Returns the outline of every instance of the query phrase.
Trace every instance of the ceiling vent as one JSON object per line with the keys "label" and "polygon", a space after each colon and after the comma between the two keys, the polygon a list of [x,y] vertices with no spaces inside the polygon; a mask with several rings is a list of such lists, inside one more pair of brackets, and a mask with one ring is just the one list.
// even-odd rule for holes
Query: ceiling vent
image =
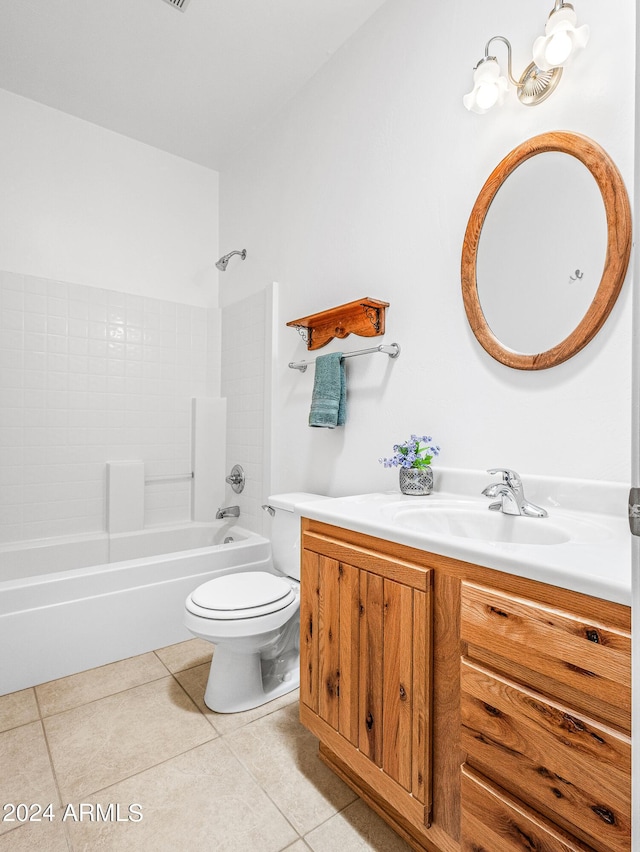
{"label": "ceiling vent", "polygon": [[190,0],[163,0],[168,4],[184,12]]}

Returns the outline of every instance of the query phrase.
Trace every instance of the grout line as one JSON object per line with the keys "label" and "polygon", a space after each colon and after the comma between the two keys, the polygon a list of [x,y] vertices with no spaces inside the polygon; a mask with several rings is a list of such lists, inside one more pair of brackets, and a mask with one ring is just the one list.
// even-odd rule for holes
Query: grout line
{"label": "grout line", "polygon": [[[40,723],[49,760],[52,775],[56,789],[58,798],[58,803],[61,807],[64,803],[52,753],[49,742],[47,733],[44,722],[44,718],[41,718]],[[69,828],[66,824],[63,827],[65,840],[68,848],[71,852],[73,848]]]}
{"label": "grout line", "polygon": [[[225,743],[234,757],[247,772],[257,785],[262,791],[297,835],[299,839],[303,839],[303,835],[293,824],[287,815],[273,798],[269,791],[254,774],[251,769],[231,745],[231,743]],[[247,728],[265,718],[278,712],[288,710],[291,705],[288,704],[271,713],[254,720],[246,725],[228,733],[230,735]],[[285,852],[288,847],[284,847],[280,852]]]}
{"label": "grout line", "polygon": [[[158,762],[145,767],[136,772],[121,778],[102,788],[90,791],[82,791],[81,796],[97,796],[102,790],[106,790],[110,788],[164,764],[193,750],[201,746],[218,739],[219,735],[212,726],[209,726],[212,736],[197,744],[170,756]],[[199,714],[203,715],[193,700],[175,678],[171,675],[156,679],[143,684],[133,686],[114,695],[122,694],[148,684],[171,678],[181,689]],[[55,768],[54,760],[49,745],[44,724],[44,720],[39,720],[44,732],[46,745],[60,803],[64,804],[62,798]],[[85,707],[98,702],[112,697],[110,694],[101,698],[83,705],[78,705]],[[63,713],[53,715],[47,718],[51,719],[55,716],[71,711],[63,711]]]}
{"label": "grout line", "polygon": [[157,650],[154,649],[153,653],[156,658],[163,666],[167,671],[169,674],[173,674],[169,669],[167,665],[161,658],[157,653]]}
{"label": "grout line", "polygon": [[[37,697],[34,692],[34,697],[36,701],[36,706],[38,714],[35,718],[29,719],[25,721],[20,721],[16,724],[11,725],[10,727],[2,728],[0,731],[0,736],[5,733],[12,731],[31,723],[39,721],[42,718],[37,700]],[[29,689],[33,690],[33,687],[28,687],[24,690],[17,690],[13,693],[7,693],[4,695],[0,696],[0,700],[3,698],[8,697],[19,692],[26,691]]]}
{"label": "grout line", "polygon": [[302,842],[305,850],[309,850],[309,852],[313,852],[310,847],[305,841],[304,837],[300,836],[297,840],[283,848],[280,852],[287,852],[299,843]]}
{"label": "grout line", "polygon": [[[273,798],[269,791],[253,774],[249,768],[231,748],[228,744],[226,744],[233,756],[247,772],[259,788],[269,800],[289,826],[290,826],[297,836],[297,840],[302,840],[303,836],[291,821],[287,815]],[[283,848],[282,852],[294,844],[290,844]]]}
{"label": "grout line", "polygon": [[184,751],[177,753],[158,762],[111,783],[103,787],[90,792],[84,791],[79,796],[87,798],[97,797],[102,793],[139,776],[156,769],[168,763],[210,743],[215,742],[217,738],[215,737],[190,747]]}
{"label": "grout line", "polygon": [[46,717],[44,717],[39,697],[35,686],[30,688],[34,691],[33,692],[40,720],[42,720]]}
{"label": "grout line", "polygon": [[220,737],[213,737],[172,755],[158,762],[145,767],[131,774],[118,779],[103,787],[91,791],[83,790],[76,798],[80,799],[97,798],[100,794],[128,781],[146,773],[154,770],[168,763],[210,743],[216,741]]}
{"label": "grout line", "polygon": [[[37,684],[31,687],[34,691],[40,714],[43,719],[66,711],[58,711],[58,713],[44,714],[40,705],[37,690],[41,687],[66,680],[86,674],[90,672],[96,672],[106,668],[116,666],[119,664],[145,656],[150,653],[155,654],[155,651],[150,651],[137,654],[87,669],[85,669],[57,678]],[[108,693],[102,697],[107,697],[112,694],[118,694],[134,687],[127,687],[124,689],[120,689],[113,693]],[[143,682],[152,682],[160,679],[166,675],[152,677],[150,680]],[[91,703],[91,700],[68,708],[69,709]],[[91,699],[95,701],[100,699]]]}
{"label": "grout line", "polygon": [[[41,716],[43,721],[77,710],[82,707],[87,707],[96,703],[118,695],[122,695],[132,690],[166,679],[170,676],[170,672],[168,675],[161,675],[113,692],[110,692],[95,698],[80,703],[56,712]],[[85,671],[92,671],[91,668]]]}
{"label": "grout line", "polygon": [[[202,742],[109,784],[97,790],[89,792],[85,791],[80,795],[94,798],[118,785],[144,774],[219,739],[224,741],[225,747],[244,769],[290,827],[298,838],[282,848],[280,852],[284,852],[302,840],[305,849],[311,850],[304,837],[282,810],[266,788],[231,746],[232,736],[246,730],[250,726],[277,713],[290,710],[291,706],[297,704],[295,699],[281,707],[275,708],[225,733],[220,732],[209,721],[208,713],[202,710],[178,679],[177,675],[204,664],[200,662],[174,673],[167,669],[167,674],[132,686],[115,693],[111,693],[45,717],[37,693],[33,687],[39,717],[38,722],[43,733],[51,770],[59,802],[62,803],[62,796],[45,726],[46,720],[78,708],[90,705],[119,694],[171,677],[189,701],[211,728],[211,737]],[[350,802],[342,808],[308,831],[306,836],[354,803]],[[65,838],[69,852],[73,852],[73,843],[69,828],[65,825]],[[160,659],[166,669],[166,664]]]}
{"label": "grout line", "polygon": [[194,699],[180,682],[175,675],[181,673],[179,672],[172,674],[172,676],[175,682],[195,708],[199,714],[203,717],[209,726],[216,735],[217,736],[213,739],[221,737],[220,733],[209,721],[207,714],[203,712]]}
{"label": "grout line", "polygon": [[[59,782],[49,742],[44,720],[45,719],[36,689],[33,687],[34,694],[40,718],[40,725],[49,761],[51,771],[57,794],[59,805],[64,805]],[[63,829],[65,841],[68,849],[72,852],[72,846],[69,828],[64,824]]]}

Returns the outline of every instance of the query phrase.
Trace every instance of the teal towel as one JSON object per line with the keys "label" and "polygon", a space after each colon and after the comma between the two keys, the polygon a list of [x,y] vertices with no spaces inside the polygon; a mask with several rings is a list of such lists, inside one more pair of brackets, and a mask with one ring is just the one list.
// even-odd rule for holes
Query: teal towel
{"label": "teal towel", "polygon": [[315,363],[315,375],[311,407],[309,417],[309,426],[331,428],[344,425],[346,418],[346,374],[341,352],[337,352],[318,357]]}

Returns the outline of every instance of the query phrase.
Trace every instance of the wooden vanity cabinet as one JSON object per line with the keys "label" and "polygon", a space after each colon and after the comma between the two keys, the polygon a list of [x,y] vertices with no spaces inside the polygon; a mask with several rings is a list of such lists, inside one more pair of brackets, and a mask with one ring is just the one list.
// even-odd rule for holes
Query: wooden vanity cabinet
{"label": "wooden vanity cabinet", "polygon": [[[461,593],[461,638],[466,644],[461,663],[461,744],[466,754],[463,782],[463,849],[476,850],[480,801],[486,824],[502,824],[506,833],[519,826],[505,846],[488,845],[509,852],[531,848],[547,849],[541,839],[556,830],[569,845],[548,848],[586,849],[601,852],[629,852],[631,815],[630,664],[630,632],[626,608],[600,600],[597,614],[585,607],[594,600],[558,589],[553,605],[463,581]],[[523,802],[535,813],[536,824],[521,814],[518,821],[503,815],[517,808]],[[488,795],[490,781],[509,793],[495,807],[499,794]],[[521,583],[523,593],[535,592],[535,583]]]}
{"label": "wooden vanity cabinet", "polygon": [[431,806],[430,723],[431,639],[431,569],[337,540],[329,529],[304,532],[301,583],[301,721],[321,739],[321,757],[340,775],[358,784],[359,791],[397,815],[400,820],[421,830],[429,822]]}
{"label": "wooden vanity cabinet", "polygon": [[443,852],[630,852],[630,608],[317,522],[302,519],[301,648],[301,720],[320,740],[320,757],[362,797],[416,850]]}

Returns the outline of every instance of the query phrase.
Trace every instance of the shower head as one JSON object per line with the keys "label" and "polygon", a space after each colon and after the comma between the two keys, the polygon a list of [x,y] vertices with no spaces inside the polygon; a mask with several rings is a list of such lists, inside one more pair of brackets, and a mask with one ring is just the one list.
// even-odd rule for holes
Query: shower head
{"label": "shower head", "polygon": [[230,259],[233,255],[239,255],[243,261],[246,257],[246,248],[241,251],[233,251],[225,255],[218,260],[215,265],[217,269],[221,271],[225,271],[227,267],[228,263]]}

